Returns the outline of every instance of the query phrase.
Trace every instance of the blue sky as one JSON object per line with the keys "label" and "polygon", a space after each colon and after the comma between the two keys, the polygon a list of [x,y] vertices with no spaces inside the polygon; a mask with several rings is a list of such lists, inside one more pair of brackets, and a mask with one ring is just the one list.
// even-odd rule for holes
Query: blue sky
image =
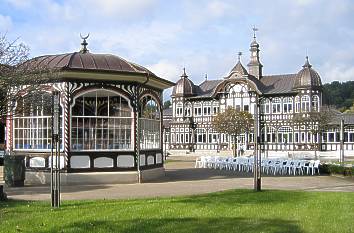
{"label": "blue sky", "polygon": [[10,40],[18,38],[31,48],[31,56],[79,51],[80,45],[80,34],[91,33],[88,42],[90,51],[94,53],[112,53],[145,66],[160,76],[177,82],[184,66],[192,80],[197,84],[203,81],[207,72],[209,79],[219,79],[226,75],[236,63],[239,50],[243,52],[242,61],[245,66],[249,59],[249,45],[252,39],[252,28],[255,24],[259,30],[257,37],[261,51],[261,61],[264,66],[263,74],[297,73],[303,64],[307,53],[314,68],[320,73],[323,82],[354,80],[354,0],[274,0],[270,1],[206,0],[183,0],[179,1],[145,0],[0,0],[0,33],[6,33]]}

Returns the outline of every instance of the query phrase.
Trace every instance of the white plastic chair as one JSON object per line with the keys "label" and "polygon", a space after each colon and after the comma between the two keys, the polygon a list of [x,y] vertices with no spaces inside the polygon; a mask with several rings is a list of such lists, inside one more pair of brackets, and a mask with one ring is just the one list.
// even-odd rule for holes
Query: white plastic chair
{"label": "white plastic chair", "polygon": [[197,157],[196,160],[195,164],[195,168],[201,168],[202,167],[204,162],[205,162],[205,157],[203,156],[199,157]]}
{"label": "white plastic chair", "polygon": [[316,169],[319,176],[320,174],[319,169],[320,161],[321,160],[315,160],[312,171],[312,175],[316,174]]}
{"label": "white plastic chair", "polygon": [[294,171],[294,177],[296,174],[297,171],[299,175],[300,174],[303,175],[303,171],[304,161],[302,160],[298,160],[295,162]]}
{"label": "white plastic chair", "polygon": [[309,160],[311,161],[306,161],[304,165],[304,169],[307,175],[311,174],[309,173],[312,172],[314,163],[314,160]]}

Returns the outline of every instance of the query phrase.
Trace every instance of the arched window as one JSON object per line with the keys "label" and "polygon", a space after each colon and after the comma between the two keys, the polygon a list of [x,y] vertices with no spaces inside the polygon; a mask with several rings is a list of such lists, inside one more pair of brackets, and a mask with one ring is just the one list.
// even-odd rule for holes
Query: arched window
{"label": "arched window", "polygon": [[196,132],[195,137],[196,135],[195,142],[198,143],[206,143],[206,130],[204,129],[197,129]]}
{"label": "arched window", "polygon": [[261,141],[264,142],[266,141],[265,132],[265,127],[262,127],[260,131],[261,133],[260,138],[261,136]]}
{"label": "arched window", "polygon": [[291,127],[287,126],[283,126],[278,129],[278,143],[283,143],[287,144],[288,143],[292,143],[293,139],[292,135],[292,131],[293,131]]}
{"label": "arched window", "polygon": [[302,96],[301,99],[301,110],[302,112],[306,112],[310,111],[310,97],[306,95],[304,96]]}
{"label": "arched window", "polygon": [[[157,102],[153,97],[149,95],[145,95],[140,101],[139,119],[140,141],[140,149],[160,149],[160,140],[161,128],[160,130],[161,122],[161,117],[160,108]],[[181,136],[181,142],[183,139]]]}
{"label": "arched window", "polygon": [[312,96],[312,110],[315,111],[319,111],[319,97],[317,95],[313,95],[315,96]]}
{"label": "arched window", "polygon": [[183,107],[182,103],[177,103],[176,108],[176,116],[183,116]]}
{"label": "arched window", "polygon": [[247,84],[241,83],[229,83],[225,88],[226,95],[227,97],[226,102],[226,106],[230,106],[234,108],[238,111],[249,111],[250,107],[249,108],[250,102],[250,97],[248,93],[248,88]]}
{"label": "arched window", "polygon": [[210,116],[211,114],[211,103],[209,102],[204,102],[203,105],[203,116]]}
{"label": "arched window", "polygon": [[133,147],[132,139],[133,131],[132,110],[128,99],[114,92],[105,90],[95,90],[86,93],[76,98],[72,107],[71,126],[71,147],[73,151],[82,150],[93,150],[132,149]]}
{"label": "arched window", "polygon": [[269,142],[276,142],[276,131],[274,127],[267,127],[266,130],[267,136],[266,141]]}
{"label": "arched window", "polygon": [[[30,96],[25,96],[17,101],[14,118],[13,119],[13,146],[14,150],[48,150],[51,148],[51,144],[52,130],[51,132],[52,116],[51,112],[52,106],[52,97],[50,93],[38,93]],[[62,112],[60,107],[60,114]]]}
{"label": "arched window", "polygon": [[292,113],[293,111],[293,102],[291,97],[285,97],[283,100],[283,113]]}
{"label": "arched window", "polygon": [[187,117],[188,117],[192,116],[192,111],[191,113],[192,109],[192,105],[190,103],[186,103],[185,110],[185,114],[183,114]]}
{"label": "arched window", "polygon": [[195,103],[194,106],[194,116],[196,117],[197,116],[201,116],[202,114],[202,108],[200,103]]}
{"label": "arched window", "polygon": [[272,112],[273,114],[277,114],[281,113],[281,99],[277,97],[278,98],[274,98],[272,101]]}
{"label": "arched window", "polygon": [[261,110],[260,108],[261,113],[264,113],[269,114],[270,112],[270,100],[268,99],[262,99],[261,102]]}
{"label": "arched window", "polygon": [[297,96],[295,98],[295,112],[298,113],[300,112],[300,98],[301,97]]}

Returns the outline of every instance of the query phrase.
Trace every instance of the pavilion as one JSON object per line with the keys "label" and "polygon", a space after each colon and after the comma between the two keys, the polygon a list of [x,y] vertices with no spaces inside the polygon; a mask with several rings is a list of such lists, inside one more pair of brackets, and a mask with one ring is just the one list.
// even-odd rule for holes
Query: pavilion
{"label": "pavilion", "polygon": [[48,71],[48,75],[54,75],[51,82],[42,84],[41,93],[35,102],[28,100],[25,93],[16,103],[6,122],[6,148],[12,155],[25,155],[26,173],[25,183],[30,184],[46,183],[50,182],[50,174],[52,135],[52,110],[47,105],[51,100],[53,91],[60,93],[60,145],[62,176],[62,183],[132,183],[138,181],[138,175],[143,181],[157,178],[164,175],[162,140],[162,116],[163,90],[175,84],[159,77],[144,67],[112,54],[95,54],[90,52],[87,47],[87,37],[83,39],[81,50],[77,52],[63,54],[39,56],[26,62],[27,65],[43,71]]}

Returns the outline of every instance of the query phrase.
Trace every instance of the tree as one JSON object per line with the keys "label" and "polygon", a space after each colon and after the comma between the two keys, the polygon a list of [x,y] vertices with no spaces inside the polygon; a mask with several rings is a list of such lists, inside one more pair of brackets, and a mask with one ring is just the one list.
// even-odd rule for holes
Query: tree
{"label": "tree", "polygon": [[167,109],[170,108],[171,104],[172,105],[170,100],[166,100],[168,101],[165,101],[163,105],[163,109]]}
{"label": "tree", "polygon": [[329,124],[333,119],[333,117],[335,114],[334,110],[326,106],[323,106],[320,111],[314,111],[303,113],[298,113],[294,114],[293,121],[294,124],[299,126],[303,125],[311,127],[310,128],[310,132],[317,137],[317,144],[316,146],[316,141],[314,147],[315,157],[317,160],[317,149],[319,150],[321,146],[321,143],[322,133],[329,128]]}
{"label": "tree", "polygon": [[352,105],[348,110],[347,108],[346,113],[354,113],[354,100],[352,103]]}
{"label": "tree", "polygon": [[348,109],[352,106],[354,99],[354,81],[348,81],[344,82],[332,81],[334,82],[324,84],[323,87],[324,100],[325,104],[329,105],[333,105],[339,110],[342,112]]}
{"label": "tree", "polygon": [[254,119],[253,121],[253,116],[249,112],[243,111],[238,111],[231,107],[229,107],[223,112],[218,113],[214,118],[213,116],[212,125],[213,129],[219,133],[224,133],[230,135],[231,138],[232,136],[234,140],[233,153],[235,157],[236,155],[236,146],[237,138],[238,138],[240,134],[248,132],[253,125]]}
{"label": "tree", "polygon": [[[8,113],[9,107],[14,102],[26,95],[26,99],[33,103],[37,103],[39,92],[41,89],[40,84],[47,83],[54,78],[54,72],[44,67],[35,67],[29,60],[29,47],[22,43],[18,43],[18,41],[8,41],[5,35],[0,34],[0,116],[3,117]],[[29,108],[31,106],[24,106]]]}

